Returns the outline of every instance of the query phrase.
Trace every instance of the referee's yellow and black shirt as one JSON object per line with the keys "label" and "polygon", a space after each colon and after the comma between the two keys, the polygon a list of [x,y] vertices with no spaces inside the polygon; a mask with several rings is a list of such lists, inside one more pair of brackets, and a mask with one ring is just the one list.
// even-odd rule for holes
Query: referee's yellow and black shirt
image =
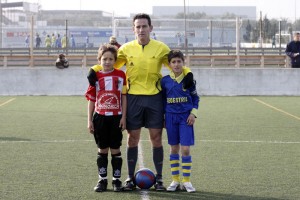
{"label": "referee's yellow and black shirt", "polygon": [[[126,73],[128,88],[128,94],[143,95],[153,95],[157,94],[161,90],[160,83],[160,79],[162,78],[161,71],[163,65],[169,67],[168,62],[168,54],[170,50],[168,46],[161,42],[156,40],[150,39],[150,42],[146,45],[140,45],[137,40],[126,43],[119,48],[117,60],[115,64],[115,68],[121,68],[125,63],[126,67]],[[100,70],[98,65],[91,67],[96,71]],[[188,70],[183,72],[190,71],[188,67]]]}

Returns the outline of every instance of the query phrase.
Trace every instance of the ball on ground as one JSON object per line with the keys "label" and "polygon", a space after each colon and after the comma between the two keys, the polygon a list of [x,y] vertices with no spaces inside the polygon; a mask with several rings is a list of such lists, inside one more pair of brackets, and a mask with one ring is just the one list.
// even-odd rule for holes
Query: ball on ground
{"label": "ball on ground", "polygon": [[138,187],[142,189],[148,189],[152,187],[155,184],[156,180],[155,174],[149,169],[147,168],[143,168],[139,170],[135,173],[135,182]]}

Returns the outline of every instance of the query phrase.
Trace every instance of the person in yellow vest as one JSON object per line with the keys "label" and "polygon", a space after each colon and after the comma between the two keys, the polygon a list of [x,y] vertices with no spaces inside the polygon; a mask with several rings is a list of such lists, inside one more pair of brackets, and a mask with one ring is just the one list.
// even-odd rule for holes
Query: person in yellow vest
{"label": "person in yellow vest", "polygon": [[53,32],[51,39],[51,47],[54,48],[56,47],[56,37],[54,33]]}
{"label": "person in yellow vest", "polygon": [[66,48],[67,46],[67,38],[65,33],[61,40],[62,46],[62,48]]}
{"label": "person in yellow vest", "polygon": [[50,48],[51,46],[51,42],[50,35],[47,35],[45,39],[45,47]]}

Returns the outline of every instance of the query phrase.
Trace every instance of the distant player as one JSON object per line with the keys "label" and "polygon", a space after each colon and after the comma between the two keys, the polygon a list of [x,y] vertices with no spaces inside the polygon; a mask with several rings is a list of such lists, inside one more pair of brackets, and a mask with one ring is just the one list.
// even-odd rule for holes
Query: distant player
{"label": "distant player", "polygon": [[293,41],[292,41],[287,44],[285,52],[288,57],[289,55],[291,62],[291,67],[294,68],[300,68],[300,34],[299,32],[295,32],[297,33],[294,33],[294,37]]}
{"label": "distant player", "polygon": [[54,33],[53,32],[51,39],[51,46],[52,48],[56,48],[56,37]]}
{"label": "distant player", "polygon": [[182,52],[177,50],[172,50],[168,55],[169,66],[172,68],[172,72],[168,75],[162,78],[161,83],[164,101],[165,121],[165,127],[167,131],[168,142],[171,147],[170,162],[173,181],[167,189],[167,191],[175,191],[180,189],[180,157],[179,153],[181,152],[182,180],[182,188],[188,192],[196,192],[195,188],[191,185],[190,179],[192,162],[192,158],[190,154],[190,146],[194,144],[194,134],[193,125],[195,121],[197,111],[199,102],[199,96],[198,96],[195,83],[191,88],[184,89],[183,85],[184,73],[183,75],[184,56]]}
{"label": "distant player", "polygon": [[25,39],[25,47],[29,47],[29,36],[27,35]]}
{"label": "distant player", "polygon": [[120,181],[122,164],[122,160],[120,148],[123,136],[122,132],[126,127],[126,78],[124,72],[113,67],[117,57],[117,49],[111,45],[104,45],[99,48],[98,55],[99,63],[103,69],[94,73],[94,82],[92,82],[90,78],[90,84],[85,95],[88,101],[88,128],[90,133],[94,135],[95,141],[98,147],[98,154],[97,161],[99,180],[97,184],[93,189],[97,192],[106,191],[108,182],[107,179],[108,153],[110,149],[111,155],[111,160],[113,180],[112,179],[113,190],[117,192],[122,190],[122,182]]}

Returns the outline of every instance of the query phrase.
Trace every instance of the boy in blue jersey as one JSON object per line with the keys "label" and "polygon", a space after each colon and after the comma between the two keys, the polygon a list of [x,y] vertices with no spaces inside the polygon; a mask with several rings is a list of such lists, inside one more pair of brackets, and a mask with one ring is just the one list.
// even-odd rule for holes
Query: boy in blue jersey
{"label": "boy in blue jersey", "polygon": [[190,179],[192,160],[190,153],[190,146],[194,144],[194,134],[193,125],[195,120],[199,102],[199,96],[198,96],[195,83],[191,88],[184,89],[182,81],[184,77],[183,70],[184,60],[184,56],[182,52],[178,50],[172,50],[168,55],[169,66],[172,68],[172,72],[168,75],[162,78],[161,83],[164,100],[165,122],[165,127],[167,131],[168,141],[169,145],[171,146],[170,161],[172,177],[173,181],[167,189],[167,191],[175,191],[180,189],[180,158],[179,151],[181,151],[182,181],[181,188],[189,192],[196,192],[195,188],[191,185]]}

